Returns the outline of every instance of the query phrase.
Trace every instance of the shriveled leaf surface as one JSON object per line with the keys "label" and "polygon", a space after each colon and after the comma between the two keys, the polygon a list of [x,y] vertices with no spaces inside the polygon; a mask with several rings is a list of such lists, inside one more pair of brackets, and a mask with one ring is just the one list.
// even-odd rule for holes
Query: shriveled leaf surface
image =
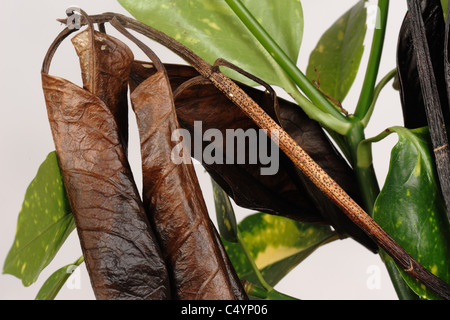
{"label": "shriveled leaf surface", "polygon": [[[90,32],[87,30],[77,34],[76,36],[72,38],[72,42],[79,57],[84,88],[98,97],[106,104],[113,114],[118,126],[123,146],[127,150],[128,140],[128,78],[133,57],[131,50],[121,41],[109,35],[95,31],[94,52],[92,52]],[[94,66],[90,65],[93,60]]]}
{"label": "shriveled leaf surface", "polygon": [[[392,152],[389,172],[384,186],[375,204],[374,219],[409,253],[420,263],[431,272],[439,277],[445,282],[450,283],[450,268],[449,264],[450,258],[450,228],[444,203],[433,164],[432,152],[427,131],[423,129],[415,130],[409,130],[402,128],[395,128],[400,140]],[[430,299],[437,298],[432,292],[416,280],[400,270],[406,282],[419,296]]]}
{"label": "shriveled leaf surface", "polygon": [[143,196],[148,215],[156,229],[164,257],[170,270],[172,285],[178,299],[189,300],[243,299],[245,295],[236,276],[230,277],[219,247],[221,244],[216,241],[216,233],[208,214],[194,168],[188,154],[185,162],[175,163],[171,156],[178,142],[172,141],[173,133],[179,129],[171,90],[168,79],[164,71],[159,71],[142,83],[132,92],[131,99],[137,120],[141,142],[143,177]]}
{"label": "shriveled leaf surface", "polygon": [[[74,41],[80,54],[85,88],[81,88],[64,79],[42,73],[43,88],[49,120],[68,197],[74,215],[87,269],[89,273],[94,293],[97,299],[166,299],[171,297],[168,273],[155,236],[148,220],[127,159],[125,142],[120,132],[114,108],[119,105],[108,106],[104,103],[114,104],[121,99],[114,96],[123,94],[123,84],[110,75],[128,70],[133,57],[126,45],[105,35],[99,35],[101,44],[97,46],[97,41],[90,37],[80,42]],[[102,63],[94,63],[102,59],[106,60]],[[115,50],[113,57],[108,55]],[[129,59],[122,59],[125,55]]]}
{"label": "shriveled leaf surface", "polygon": [[[306,222],[317,222],[331,224],[342,234],[349,234],[371,250],[376,250],[376,245],[360,230],[308,180],[299,172],[285,154],[279,151],[278,170],[274,175],[261,175],[261,169],[270,166],[259,161],[255,164],[249,164],[250,147],[247,141],[245,152],[246,163],[227,164],[227,157],[236,157],[236,150],[227,150],[225,138],[222,142],[214,142],[214,146],[223,156],[222,163],[206,163],[196,154],[191,155],[199,160],[208,172],[227,194],[240,206],[258,211],[279,215]],[[199,143],[203,143],[202,151],[213,143],[203,140],[195,126],[195,121],[201,121],[201,135],[210,129],[219,130],[223,138],[227,136],[227,130],[259,130],[257,126],[223,94],[211,84],[199,83],[183,84],[183,78],[187,81],[198,75],[195,70],[187,66],[167,65],[172,88],[176,93],[175,102],[178,118],[181,126],[189,131],[191,138],[191,146],[195,145],[195,139],[200,139]],[[272,117],[281,124],[286,131],[355,199],[359,199],[357,184],[353,171],[334,147],[318,124],[310,119],[306,115],[297,105],[279,98],[276,106],[270,96],[263,91],[240,84],[243,89]],[[155,72],[147,62],[134,62],[130,78],[136,82]]]}
{"label": "shriveled leaf surface", "polygon": [[[423,127],[428,125],[423,96],[418,72],[417,59],[414,49],[412,34],[411,18],[407,14],[404,20],[400,31],[397,52],[397,66],[400,89],[400,94],[403,110],[404,124],[406,128],[413,129]],[[445,26],[441,4],[439,0],[428,0],[421,1],[422,15],[424,21],[430,54],[434,73],[439,92],[439,96],[442,110],[447,125],[450,124],[447,90],[444,69],[444,60]]]}
{"label": "shriveled leaf surface", "polygon": [[[284,87],[291,82],[279,66],[240,21],[223,0],[168,1],[164,0],[149,1],[129,0],[119,0],[122,6],[126,9],[138,20],[164,32],[195,52],[208,63],[212,64],[219,58],[223,58],[232,62],[251,73],[271,84]],[[269,0],[243,0],[245,5],[273,38],[293,61],[297,61],[303,33],[303,13],[300,1],[296,0],[275,1]],[[227,70],[228,74],[243,82],[249,83],[248,79]]]}
{"label": "shriveled leaf surface", "polygon": [[[324,132],[316,122],[310,120],[301,110],[297,105],[288,103],[279,98],[280,104],[278,115],[281,126],[341,187],[357,202],[361,203],[359,189],[354,171],[349,166],[345,160],[335,148]],[[349,235],[372,251],[376,251],[377,247],[369,237],[360,229],[303,174],[295,167],[295,173],[302,184],[305,196],[309,198],[325,221],[334,227],[339,234],[344,235]]]}
{"label": "shriveled leaf surface", "polygon": [[162,299],[170,297],[170,291],[167,271],[156,240],[148,221],[118,134],[118,129],[110,110],[96,97],[87,91],[61,78],[43,74],[43,87],[51,127],[67,193],[77,226],[77,229],[94,292],[98,299]]}
{"label": "shriveled leaf surface", "polygon": [[364,49],[363,43],[365,38],[366,30],[366,22],[367,14],[365,6],[365,1],[361,0],[336,21],[322,36],[313,52],[311,53],[306,75],[311,80],[318,81],[318,74],[320,78],[320,89],[328,95],[341,102],[344,100],[354,81],[358,71]]}
{"label": "shriveled leaf surface", "polygon": [[[320,244],[325,241],[334,234],[329,227],[325,226],[301,223],[285,218],[261,213],[257,213],[244,219],[238,226],[241,234],[241,238],[251,253],[257,266],[261,271],[264,278],[269,284],[273,286],[279,281],[300,262],[307,256]],[[235,268],[240,278],[256,283],[256,278],[248,261],[239,244],[232,243],[224,240],[225,247]]]}
{"label": "shriveled leaf surface", "polygon": [[35,282],[41,272],[52,260],[70,233],[75,229],[75,225],[67,197],[55,152],[51,152],[41,165],[35,177],[27,189],[18,220],[15,239],[3,266],[3,273],[11,274],[21,279],[24,285],[28,286]]}
{"label": "shriveled leaf surface", "polygon": [[[207,165],[203,163],[206,170],[237,204],[250,209],[259,210],[265,209],[270,213],[278,214],[282,213],[291,217],[300,214],[307,220],[321,220],[310,201],[297,190],[298,184],[292,179],[283,163],[281,163],[279,172],[274,176],[261,177],[259,173],[263,164],[253,165],[242,164],[226,165],[226,159],[222,159],[224,164],[215,164]],[[180,126],[188,130],[191,136],[191,146],[194,146],[195,133],[194,126],[194,121],[202,121],[202,133],[210,129],[219,129],[225,137],[227,129],[258,129],[256,125],[228,100],[223,94],[211,84],[190,86],[178,93],[175,99],[176,110]],[[165,65],[169,74],[171,85],[174,92],[186,81],[199,75],[192,67],[172,65]],[[148,63],[136,62],[133,66],[130,78],[138,82],[130,87],[135,87],[138,83],[155,72]],[[266,99],[265,94],[257,89],[259,97],[256,101],[261,103],[261,99]],[[210,143],[202,141],[202,151]],[[289,161],[280,153],[281,161]],[[225,145],[217,148],[226,151]],[[141,65],[148,65],[147,69]],[[235,150],[231,150],[232,155]],[[302,208],[301,212],[298,208]]]}

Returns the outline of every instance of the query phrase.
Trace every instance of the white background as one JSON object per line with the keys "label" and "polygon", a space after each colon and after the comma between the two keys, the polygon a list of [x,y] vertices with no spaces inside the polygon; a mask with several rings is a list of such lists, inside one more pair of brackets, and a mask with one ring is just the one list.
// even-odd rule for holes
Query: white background
{"label": "white background", "polygon": [[[26,189],[46,156],[54,147],[48,122],[41,86],[40,71],[42,60],[49,46],[62,27],[55,19],[65,17],[65,9],[72,5],[78,5],[90,14],[94,14],[111,11],[129,15],[116,1],[69,0],[19,1],[6,0],[0,2],[0,177],[0,265],[2,265],[14,238],[17,219]],[[341,240],[321,248],[287,276],[276,288],[282,292],[304,299],[397,299],[385,268],[378,255],[372,254],[352,240]],[[321,34],[349,8],[357,2],[356,0],[303,0],[305,31],[298,65],[305,72],[309,55],[314,48]],[[0,275],[0,299],[33,299],[46,278],[58,268],[76,260],[81,254],[77,234],[73,232],[54,260],[41,275],[37,282],[28,288],[23,287],[20,280],[10,275]],[[401,108],[398,93],[389,86],[382,93],[366,135],[370,137],[393,125],[402,125]],[[399,28],[406,12],[406,1],[391,1],[386,43],[380,70],[380,78],[395,67],[395,53]],[[68,40],[59,49],[52,63],[51,73],[81,84],[77,58]],[[94,299],[86,269],[82,264],[81,273],[60,291],[58,299]],[[391,147],[397,142],[393,136],[374,146],[375,165],[381,186],[387,173]],[[214,209],[209,178],[197,167],[206,203],[213,215]],[[351,112],[356,104],[364,73],[360,71],[353,89],[343,105]],[[159,45],[151,46],[165,63],[183,63],[183,61]],[[139,170],[139,147],[135,141],[131,141],[129,153],[136,172],[136,181],[140,181]],[[373,30],[368,30],[363,66],[367,63]],[[379,277],[379,285],[374,288],[368,285],[374,275]],[[237,208],[239,220],[250,212]],[[136,58],[143,58],[136,50]],[[372,0],[367,3],[374,5],[376,1]]]}

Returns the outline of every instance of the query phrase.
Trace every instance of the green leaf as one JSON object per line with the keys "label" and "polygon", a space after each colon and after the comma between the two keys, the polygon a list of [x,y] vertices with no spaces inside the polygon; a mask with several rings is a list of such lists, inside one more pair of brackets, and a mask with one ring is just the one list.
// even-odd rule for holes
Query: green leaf
{"label": "green leaf", "polygon": [[311,80],[318,81],[318,74],[320,78],[320,89],[325,93],[336,100],[342,102],[347,95],[356,77],[364,50],[363,44],[366,33],[367,25],[366,27],[367,14],[365,6],[365,1],[361,0],[336,21],[322,36],[313,52],[311,53],[306,76]]}
{"label": "green leaf", "polygon": [[441,0],[441,3],[445,19],[446,19],[448,6],[448,0]]}
{"label": "green leaf", "polygon": [[[235,15],[223,0],[200,0],[178,1],[156,0],[149,1],[133,0],[119,0],[120,4],[138,20],[169,35],[183,44],[212,65],[219,58],[223,58],[233,63],[270,84],[277,85],[281,87],[291,87],[292,83],[290,79]],[[303,11],[299,0],[285,0],[281,1],[265,0],[247,0],[242,1],[272,37],[293,61],[297,61],[303,34]],[[224,72],[235,79],[247,84],[251,84],[247,78],[225,68]]]}
{"label": "green leaf", "polygon": [[[391,129],[399,135],[399,141],[392,151],[389,172],[384,186],[375,204],[374,218],[380,225],[385,230],[411,255],[426,268],[445,282],[450,283],[450,226],[434,166],[428,131],[424,129],[409,130],[404,128],[397,127]],[[401,270],[404,279],[414,292],[422,298],[435,299],[436,295],[429,290],[422,284]]]}
{"label": "green leaf", "polygon": [[85,259],[81,256],[78,260],[71,264],[65,266],[61,268],[56,271],[48,278],[39,291],[35,299],[36,300],[54,300],[56,296],[59,292],[62,287],[73,272]]}
{"label": "green leaf", "polygon": [[21,279],[24,286],[28,286],[35,282],[42,270],[48,265],[68,236],[75,229],[75,224],[66,195],[57,159],[56,152],[51,152],[40,167],[35,177],[27,189],[21,210],[19,214],[15,238],[4,264],[3,273],[11,274]]}
{"label": "green leaf", "polygon": [[[267,283],[273,286],[277,283],[290,271],[302,261],[319,246],[333,238],[335,234],[328,226],[308,224],[294,221],[287,218],[260,213],[246,217],[238,226],[242,239],[250,252],[257,266]],[[239,245],[223,240],[226,250],[239,277],[253,283],[258,282],[246,257]]]}
{"label": "green leaf", "polygon": [[218,226],[220,234],[224,239],[231,242],[236,243],[238,242],[237,229],[237,224],[235,214],[233,209],[232,204],[226,192],[211,178],[213,189],[215,207]]}

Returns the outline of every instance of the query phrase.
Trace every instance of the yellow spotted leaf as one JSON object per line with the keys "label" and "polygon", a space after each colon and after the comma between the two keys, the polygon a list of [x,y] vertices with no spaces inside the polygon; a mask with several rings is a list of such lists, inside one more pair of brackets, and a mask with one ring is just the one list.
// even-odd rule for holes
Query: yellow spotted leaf
{"label": "yellow spotted leaf", "polygon": [[21,210],[19,214],[15,238],[4,264],[3,273],[11,274],[21,279],[24,286],[28,286],[36,281],[40,273],[51,261],[68,236],[75,229],[75,224],[66,195],[57,159],[56,153],[52,151],[41,165],[35,177],[27,189]]}
{"label": "yellow spotted leaf", "polygon": [[[249,216],[239,223],[238,227],[242,240],[250,252],[257,266],[267,283],[273,286],[278,282],[290,271],[321,245],[333,238],[336,234],[328,226],[298,222],[287,218],[262,213],[258,213]],[[257,282],[251,266],[246,257],[239,244],[229,242],[223,239],[226,250],[234,267],[240,278],[257,284]]]}
{"label": "yellow spotted leaf", "polygon": [[[386,230],[400,245],[420,263],[432,273],[439,277],[445,282],[450,283],[450,227],[434,164],[428,130],[424,129],[409,130],[401,127],[390,128],[398,134],[399,141],[392,151],[389,172],[386,178],[385,184],[375,204],[374,213],[374,218],[382,228]],[[428,288],[402,270],[400,270],[403,278],[413,291],[423,299],[435,299],[440,298]]]}

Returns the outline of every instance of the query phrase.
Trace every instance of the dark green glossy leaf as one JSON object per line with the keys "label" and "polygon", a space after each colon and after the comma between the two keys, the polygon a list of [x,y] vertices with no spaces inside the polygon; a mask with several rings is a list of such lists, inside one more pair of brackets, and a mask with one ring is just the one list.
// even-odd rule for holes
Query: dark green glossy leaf
{"label": "dark green glossy leaf", "polygon": [[[403,128],[392,128],[399,135],[399,141],[392,151],[390,169],[384,186],[375,204],[374,219],[409,253],[426,268],[446,282],[450,284],[450,227],[442,195],[438,185],[438,181],[433,162],[428,133],[425,129],[410,130]],[[424,298],[433,299],[437,297],[416,280],[400,270],[405,280],[415,293]]]}
{"label": "dark green glossy leaf", "polygon": [[237,231],[237,224],[235,214],[230,200],[228,196],[218,184],[211,178],[212,183],[214,198],[218,228],[221,236],[226,240],[234,243],[238,242]]}
{"label": "dark green glossy leaf", "polygon": [[[189,48],[212,65],[219,58],[223,58],[238,65],[242,68],[269,83],[283,87],[292,83],[290,79],[241,22],[227,5],[225,1],[215,0],[170,1],[162,0],[144,1],[136,0],[119,0],[122,6],[130,12],[136,19],[169,35]],[[243,0],[246,6],[293,61],[297,61],[303,33],[303,11],[299,0],[285,0],[281,1],[265,0]],[[249,83],[248,79],[228,70],[224,70],[227,74],[243,82]]]}
{"label": "dark green glossy leaf", "polygon": [[57,295],[62,287],[66,282],[67,280],[78,266],[84,261],[83,256],[73,263],[65,266],[61,268],[56,271],[48,278],[39,291],[35,299],[36,300],[54,300]]}
{"label": "dark green glossy leaf", "polygon": [[[272,286],[276,284],[290,271],[302,261],[318,247],[336,234],[329,227],[325,226],[301,223],[285,218],[261,213],[257,213],[244,219],[238,226],[242,239],[252,255],[257,266],[267,283]],[[224,243],[228,254],[240,278],[257,284],[256,277],[239,244],[230,243],[225,240]]]}
{"label": "dark green glossy leaf", "polygon": [[318,81],[318,74],[320,77],[320,89],[328,95],[341,102],[344,100],[352,85],[356,77],[364,50],[363,44],[366,33],[366,26],[367,14],[365,6],[365,1],[361,0],[336,21],[322,36],[313,52],[311,54],[307,71],[307,77],[311,80]]}
{"label": "dark green glossy leaf", "polygon": [[35,177],[28,187],[18,219],[16,235],[12,246],[4,263],[3,272],[13,275],[21,279],[24,285],[28,286],[35,282],[41,272],[52,260],[70,233],[75,229],[75,224],[66,195],[55,151],[51,152],[40,167]]}

